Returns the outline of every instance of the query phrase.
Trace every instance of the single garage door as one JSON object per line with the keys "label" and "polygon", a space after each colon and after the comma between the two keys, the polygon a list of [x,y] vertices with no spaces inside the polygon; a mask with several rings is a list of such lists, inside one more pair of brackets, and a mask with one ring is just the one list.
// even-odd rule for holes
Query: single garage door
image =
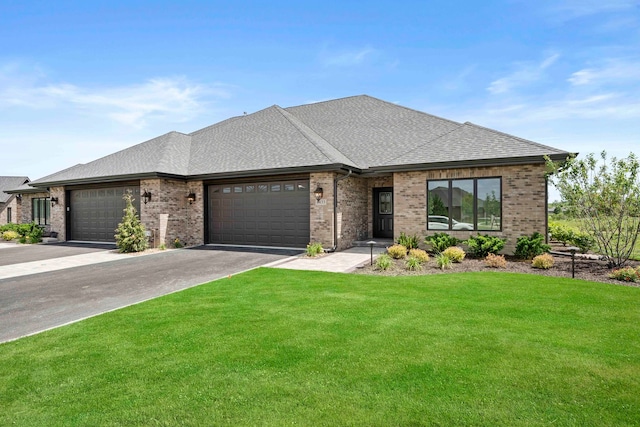
{"label": "single garage door", "polygon": [[98,242],[115,242],[115,229],[122,220],[126,204],[122,197],[127,191],[131,191],[135,200],[134,204],[139,216],[140,208],[140,186],[119,186],[106,188],[71,190],[69,212],[70,240]]}
{"label": "single garage door", "polygon": [[305,180],[294,180],[211,185],[208,189],[209,243],[263,246],[304,247],[309,243],[310,229],[310,204],[309,179]]}

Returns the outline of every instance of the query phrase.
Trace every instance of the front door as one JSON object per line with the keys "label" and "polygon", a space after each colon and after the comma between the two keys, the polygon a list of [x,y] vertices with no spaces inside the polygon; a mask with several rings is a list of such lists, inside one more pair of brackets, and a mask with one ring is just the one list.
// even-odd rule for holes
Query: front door
{"label": "front door", "polygon": [[383,188],[374,188],[373,191],[373,238],[393,238],[393,187],[385,187]]}

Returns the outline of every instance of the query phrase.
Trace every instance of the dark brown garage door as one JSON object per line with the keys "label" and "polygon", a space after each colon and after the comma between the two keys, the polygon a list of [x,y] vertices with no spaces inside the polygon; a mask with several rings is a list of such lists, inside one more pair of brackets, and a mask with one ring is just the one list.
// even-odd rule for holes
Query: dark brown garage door
{"label": "dark brown garage door", "polygon": [[310,197],[308,180],[290,180],[286,181],[257,182],[220,185],[210,185],[208,191],[209,243],[265,246],[304,247],[309,243],[310,229]]}
{"label": "dark brown garage door", "polygon": [[69,219],[70,233],[70,240],[98,242],[114,242],[115,229],[122,220],[124,212],[123,211],[126,205],[123,196],[127,191],[133,191],[134,203],[139,216],[140,208],[140,191],[139,186],[121,186],[107,188],[74,190],[70,191]]}

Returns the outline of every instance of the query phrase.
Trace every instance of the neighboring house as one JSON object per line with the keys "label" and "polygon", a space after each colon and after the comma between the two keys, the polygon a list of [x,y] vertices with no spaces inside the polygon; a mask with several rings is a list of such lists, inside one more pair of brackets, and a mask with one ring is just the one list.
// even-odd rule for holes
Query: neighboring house
{"label": "neighboring house", "polygon": [[[428,213],[451,219],[444,227],[462,239],[478,232],[506,237],[513,246],[517,237],[546,229],[547,193],[544,156],[563,161],[570,153],[469,123],[458,123],[364,95],[287,108],[276,105],[249,115],[234,117],[189,134],[172,132],[86,164],[81,164],[29,183],[36,191],[50,191],[50,224],[62,240],[95,241],[114,241],[114,231],[123,214],[122,194],[132,190],[140,217],[156,243],[170,244],[177,238],[188,245],[219,244],[288,247],[303,247],[310,242],[321,242],[325,248],[345,249],[357,240],[397,237],[401,232],[423,235],[434,232],[428,225]],[[469,224],[473,231],[453,229],[458,222]],[[435,231],[442,232],[441,222]]]}
{"label": "neighboring house", "polygon": [[0,226],[10,223],[20,223],[22,216],[21,207],[22,205],[20,196],[6,192],[10,190],[21,186],[29,182],[29,178],[25,176],[0,176]]}

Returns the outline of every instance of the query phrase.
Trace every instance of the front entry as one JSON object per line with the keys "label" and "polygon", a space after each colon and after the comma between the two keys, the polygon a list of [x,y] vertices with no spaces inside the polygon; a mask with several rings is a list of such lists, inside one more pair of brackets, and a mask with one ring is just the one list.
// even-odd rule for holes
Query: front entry
{"label": "front entry", "polygon": [[385,187],[381,188],[373,188],[373,238],[386,238],[393,239],[394,235],[393,230],[393,187]]}

